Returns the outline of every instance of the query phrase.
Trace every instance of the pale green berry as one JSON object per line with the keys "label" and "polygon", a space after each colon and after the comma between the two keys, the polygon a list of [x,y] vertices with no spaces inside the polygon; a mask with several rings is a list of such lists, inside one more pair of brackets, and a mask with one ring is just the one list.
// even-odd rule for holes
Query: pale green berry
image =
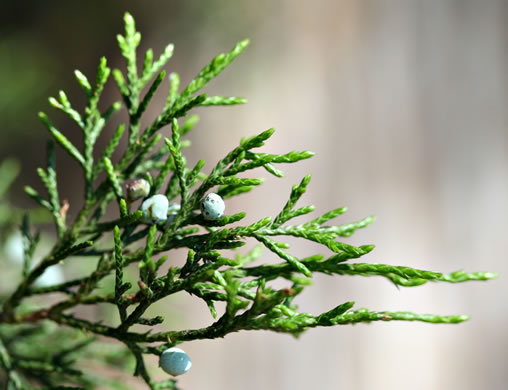
{"label": "pale green berry", "polygon": [[168,212],[169,202],[166,196],[158,194],[147,199],[142,203],[141,210],[143,213],[143,222],[148,223],[162,223],[167,220]]}
{"label": "pale green berry", "polygon": [[168,212],[168,222],[169,224],[173,223],[176,219],[176,217],[181,208],[180,204],[176,203],[172,203],[169,205]]}
{"label": "pale green berry", "polygon": [[181,375],[185,373],[191,368],[192,364],[190,357],[182,350],[175,347],[173,347],[166,350],[162,353],[160,357],[159,366],[166,372],[171,375],[176,376]]}
{"label": "pale green berry", "polygon": [[37,287],[47,287],[63,283],[65,280],[63,269],[60,265],[56,264],[47,268],[42,275],[41,275],[35,280],[34,285]]}
{"label": "pale green berry", "polygon": [[3,250],[6,257],[14,263],[19,265],[23,264],[24,257],[23,240],[22,234],[18,230],[8,236],[7,240],[5,242]]}
{"label": "pale green berry", "polygon": [[147,180],[143,179],[136,179],[126,185],[126,197],[128,201],[133,201],[143,197],[145,197],[149,194],[150,190],[150,185]]}
{"label": "pale green berry", "polygon": [[224,215],[225,208],[225,204],[222,198],[217,194],[213,193],[209,193],[204,198],[201,203],[201,209],[204,219],[209,220],[216,220]]}

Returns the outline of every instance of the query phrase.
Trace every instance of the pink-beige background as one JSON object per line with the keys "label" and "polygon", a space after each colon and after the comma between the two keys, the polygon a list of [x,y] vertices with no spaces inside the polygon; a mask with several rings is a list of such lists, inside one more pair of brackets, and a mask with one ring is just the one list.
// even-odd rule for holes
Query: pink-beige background
{"label": "pink-beige background", "polygon": [[[165,69],[178,72],[186,83],[218,52],[229,50],[239,39],[251,38],[251,47],[205,91],[215,94],[245,96],[250,101],[246,106],[200,109],[201,122],[189,136],[194,146],[184,152],[191,164],[201,157],[207,161],[205,172],[244,137],[274,126],[277,131],[264,150],[275,153],[306,149],[317,152],[313,159],[285,168],[285,179],[270,179],[256,192],[228,202],[228,212],[247,211],[251,221],[277,213],[287,199],[291,186],[309,172],[314,176],[301,204],[315,204],[319,213],[346,204],[350,211],[340,219],[345,222],[376,214],[376,222],[347,241],[356,244],[373,243],[378,247],[363,260],[449,272],[457,270],[497,272],[501,277],[488,283],[438,284],[398,289],[382,278],[314,276],[314,285],[298,300],[303,310],[316,314],[348,300],[373,310],[403,310],[441,314],[470,313],[472,320],[460,325],[436,325],[416,323],[387,323],[314,329],[299,338],[265,332],[243,332],[212,341],[196,341],[182,345],[193,360],[193,369],[179,380],[183,389],[369,390],[374,389],[506,389],[508,379],[506,368],[508,353],[506,286],[508,242],[508,2],[500,0],[271,1],[196,0],[190,1],[101,1],[35,1],[2,3],[0,14],[0,158],[15,156],[23,163],[23,173],[15,185],[15,203],[23,208],[33,204],[22,195],[23,184],[39,185],[34,169],[45,161],[41,146],[48,136],[35,114],[46,110],[71,138],[79,143],[79,133],[59,114],[50,110],[46,98],[63,88],[78,106],[84,99],[71,71],[77,68],[90,75],[103,54],[114,67],[124,67],[114,36],[123,31],[122,14],[131,11],[143,36],[142,49],[153,47],[157,55],[168,42],[176,43],[175,55]],[[212,321],[204,303],[184,296],[166,302],[178,328],[204,326]],[[61,192],[78,205],[81,185],[72,162],[59,152]],[[317,248],[295,243],[291,252],[300,256],[313,253]],[[111,84],[105,96],[117,100],[118,94]],[[157,94],[159,107],[165,97]]]}

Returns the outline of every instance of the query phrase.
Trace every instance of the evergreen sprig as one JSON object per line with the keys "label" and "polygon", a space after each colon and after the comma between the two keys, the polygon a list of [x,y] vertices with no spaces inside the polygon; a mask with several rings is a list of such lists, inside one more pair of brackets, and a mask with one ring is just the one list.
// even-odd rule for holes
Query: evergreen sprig
{"label": "evergreen sprig", "polygon": [[[354,302],[347,301],[328,311],[317,315],[299,312],[295,299],[309,285],[314,274],[384,277],[398,286],[409,287],[431,282],[460,282],[491,279],[497,275],[486,272],[469,273],[459,271],[447,274],[408,267],[347,261],[363,257],[374,249],[373,245],[355,246],[342,241],[374,221],[372,216],[357,221],[332,224],[348,209],[340,207],[298,224],[293,223],[294,218],[312,213],[315,206],[297,206],[312,178],[308,174],[291,189],[288,199],[277,215],[260,217],[255,223],[243,224],[244,213],[223,216],[215,220],[206,220],[199,212],[203,197],[212,190],[227,199],[253,190],[264,182],[262,178],[244,176],[261,167],[276,177],[284,177],[278,164],[295,163],[313,156],[311,151],[291,151],[284,154],[269,154],[257,151],[274,133],[273,128],[240,141],[239,145],[217,162],[208,175],[202,172],[205,162],[201,160],[193,167],[187,165],[185,149],[190,143],[182,138],[196,125],[198,117],[186,113],[199,106],[244,104],[247,100],[236,97],[208,96],[200,91],[227,67],[249,45],[247,40],[239,42],[231,51],[217,56],[181,91],[178,73],[169,73],[170,86],[161,113],[143,130],[140,123],[166,76],[164,67],[173,54],[173,45],[168,45],[156,60],[151,49],[145,51],[140,71],[137,51],[141,38],[129,13],[124,16],[125,34],[117,37],[120,50],[126,61],[126,74],[119,69],[109,70],[105,57],[100,59],[94,83],[76,69],[75,75],[86,96],[87,103],[83,112],[74,107],[63,91],[49,101],[53,107],[70,117],[83,134],[83,145],[74,145],[66,135],[68,131],[58,129],[44,112],[38,115],[54,140],[48,144],[46,169],[39,168],[38,173],[48,193],[47,199],[28,185],[25,192],[51,214],[56,227],[57,241],[47,255],[33,268],[31,261],[39,240],[26,218],[23,224],[25,262],[21,282],[8,297],[2,297],[0,317],[0,362],[7,388],[19,390],[32,388],[63,389],[67,386],[90,389],[105,381],[86,371],[80,360],[89,355],[115,366],[125,366],[125,356],[130,356],[134,365],[134,375],[142,378],[150,389],[177,389],[176,380],[154,381],[145,360],[146,355],[160,355],[166,349],[186,341],[217,338],[241,330],[267,330],[298,335],[311,328],[378,321],[418,321],[434,323],[458,323],[469,319],[463,315],[446,316],[354,308]],[[205,302],[214,320],[209,326],[199,329],[158,331],[153,327],[164,322],[164,313],[151,318],[145,314],[155,302],[179,292],[185,292]],[[72,205],[77,216],[71,221],[67,218],[68,202],[62,201],[58,188],[54,149],[54,141],[77,162],[83,173],[83,205]],[[172,204],[166,223],[148,223],[142,210],[134,210],[123,190],[126,182],[143,177],[151,186],[148,197],[162,192]],[[110,119],[123,105],[116,101],[104,112],[98,107],[102,93],[112,72],[129,118],[117,127],[102,153],[97,153],[96,141]],[[35,281],[50,267],[71,262],[76,255],[96,263],[87,275],[46,286],[36,286]],[[84,316],[76,307],[97,304],[115,306],[119,318],[113,323]],[[301,258],[284,242],[290,236],[321,244],[324,253]],[[100,342],[91,335],[107,337],[118,341],[124,348],[120,358],[92,353],[93,346]],[[171,249],[187,248],[187,258],[182,268],[171,264]],[[44,305],[28,305],[29,297],[46,295],[59,292],[57,300]],[[115,201],[119,210],[115,219],[105,220],[105,209]],[[46,351],[47,343],[36,342],[42,337],[50,338],[58,335],[60,342]],[[246,253],[239,249],[250,238],[260,244]],[[271,251],[280,260],[274,264],[264,261],[263,256]],[[170,124],[172,137],[164,139],[158,131]],[[127,128],[127,146],[123,151],[117,150]],[[128,279],[131,263],[137,266],[138,276]],[[284,281],[286,287],[274,288],[270,282],[277,279]],[[232,259],[223,254],[222,249],[237,250]],[[220,314],[214,305],[218,302],[225,302],[225,310]],[[108,381],[112,388],[126,388],[122,383]],[[4,191],[5,179],[0,185],[0,196]]]}

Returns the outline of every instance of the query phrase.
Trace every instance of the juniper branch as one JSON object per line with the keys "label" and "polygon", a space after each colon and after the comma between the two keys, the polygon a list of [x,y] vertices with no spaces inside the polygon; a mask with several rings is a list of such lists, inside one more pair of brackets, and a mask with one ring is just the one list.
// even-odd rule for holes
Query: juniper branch
{"label": "juniper branch", "polygon": [[[75,109],[63,91],[49,101],[51,106],[70,117],[83,134],[83,144],[79,148],[41,112],[39,117],[54,139],[83,169],[83,204],[73,221],[66,219],[68,205],[62,201],[58,190],[53,143],[48,148],[47,168],[37,170],[47,191],[47,199],[28,185],[24,191],[53,216],[59,240],[38,265],[32,268],[31,261],[39,236],[32,233],[28,218],[23,222],[24,252],[23,280],[3,302],[0,312],[0,324],[11,327],[38,326],[41,334],[47,334],[40,322],[57,324],[63,328],[118,340],[136,361],[135,375],[140,376],[151,389],[177,389],[176,380],[154,381],[145,363],[144,354],[160,355],[165,349],[186,341],[217,338],[242,330],[268,330],[297,336],[310,328],[382,321],[415,321],[452,324],[468,320],[466,315],[438,315],[353,309],[353,302],[345,302],[326,312],[316,315],[299,312],[295,303],[315,273],[356,276],[380,276],[399,286],[410,287],[430,282],[456,283],[488,280],[496,277],[494,273],[457,271],[448,274],[402,266],[347,261],[365,256],[375,249],[373,245],[352,246],[345,239],[374,221],[374,217],[338,224],[332,222],[348,210],[340,207],[296,225],[292,219],[314,213],[314,205],[297,206],[310,183],[310,174],[292,187],[287,201],[276,216],[260,216],[254,223],[244,224],[245,211],[211,220],[198,213],[204,196],[211,190],[226,199],[251,191],[263,183],[263,178],[248,177],[252,170],[261,167],[276,177],[284,177],[279,164],[296,163],[314,156],[311,151],[291,151],[280,155],[257,151],[275,132],[271,129],[240,141],[239,145],[217,162],[207,176],[202,172],[205,162],[199,159],[194,167],[188,167],[183,151],[191,143],[184,137],[197,123],[199,117],[187,114],[196,107],[243,104],[247,101],[237,97],[209,96],[201,90],[228,66],[249,45],[247,40],[239,42],[231,51],[218,55],[186,86],[180,87],[180,78],[176,72],[169,73],[170,85],[164,106],[153,122],[143,117],[166,76],[164,67],[173,54],[173,45],[167,45],[157,59],[150,48],[143,55],[142,69],[138,70],[140,35],[131,14],[124,15],[125,33],[116,37],[126,64],[126,75],[119,69],[109,70],[105,57],[100,59],[94,82],[76,69],[75,76],[85,94],[87,105],[83,111]],[[11,338],[7,342],[0,326],[0,364],[12,389],[24,389],[25,379],[53,389],[53,380],[95,388],[101,381],[80,371],[69,356],[72,349],[80,350],[99,341],[73,342],[49,359],[45,356],[35,359],[10,353]],[[185,292],[204,302],[215,321],[204,328],[153,332],[153,327],[165,321],[163,316],[147,317],[147,310],[163,298]],[[123,194],[123,185],[127,180],[144,177],[152,187],[147,196],[156,195],[167,181],[164,193],[169,201],[179,200],[160,221],[149,222],[142,210],[130,210]],[[98,259],[94,270],[75,279],[39,288],[33,283],[49,268],[68,261],[71,256],[84,256],[87,260]],[[111,72],[127,109],[128,121],[117,127],[101,155],[96,149],[96,140],[123,103],[113,102],[104,113],[98,109]],[[100,303],[118,309],[119,324],[107,325],[99,319],[91,319],[75,309],[80,305],[96,305]],[[300,259],[284,241],[287,236],[319,243],[322,252]],[[157,257],[176,248],[185,248],[187,257],[182,267],[171,266],[163,271],[167,256]],[[54,302],[34,308],[23,306],[25,298],[59,292]],[[244,255],[238,249],[250,239],[258,240],[259,246]],[[172,135],[160,146],[161,128],[171,124]],[[116,199],[118,206],[117,216],[105,218],[107,208]],[[127,282],[131,263],[139,270],[136,283]],[[269,264],[263,256],[263,247],[282,260]],[[279,289],[269,287],[268,282],[278,279],[287,286]],[[226,303],[225,313],[218,317],[216,302]],[[232,259],[225,256],[224,249],[236,251]],[[137,332],[135,325],[149,327],[147,332]],[[119,150],[126,129],[125,150]],[[0,197],[7,188],[0,182]],[[32,378],[28,370],[41,374]],[[149,124],[141,129],[142,119]],[[13,180],[7,175],[7,184]]]}

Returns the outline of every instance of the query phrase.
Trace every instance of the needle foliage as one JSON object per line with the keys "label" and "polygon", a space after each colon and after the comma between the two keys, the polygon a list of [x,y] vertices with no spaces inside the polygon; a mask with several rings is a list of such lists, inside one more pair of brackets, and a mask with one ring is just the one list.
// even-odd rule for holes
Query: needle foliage
{"label": "needle foliage", "polygon": [[[274,133],[273,128],[239,141],[238,146],[217,161],[208,175],[203,172],[204,160],[190,167],[185,159],[186,135],[197,122],[197,117],[188,113],[196,107],[243,104],[245,99],[237,97],[209,96],[201,90],[235,60],[249,44],[242,40],[228,52],[217,55],[187,86],[181,87],[178,73],[170,73],[164,108],[145,128],[141,125],[152,99],[167,76],[163,68],[173,55],[173,45],[168,45],[158,57],[149,49],[140,60],[137,50],[141,37],[130,14],[125,14],[125,35],[118,35],[119,48],[126,62],[126,71],[109,68],[106,58],[100,58],[95,77],[88,77],[76,69],[75,76],[86,97],[86,107],[81,111],[74,107],[63,91],[48,100],[52,107],[69,117],[82,134],[82,143],[76,146],[68,137],[71,130],[57,128],[46,113],[38,114],[50,137],[45,167],[36,170],[47,192],[43,195],[28,185],[24,190],[39,206],[49,212],[56,228],[56,242],[38,263],[31,264],[40,237],[26,217],[23,224],[24,263],[21,281],[8,295],[1,297],[0,328],[0,379],[7,389],[93,389],[99,385],[121,389],[128,385],[99,377],[83,361],[129,370],[144,380],[150,389],[177,389],[177,382],[172,378],[159,382],[152,378],[153,370],[145,363],[146,355],[160,355],[166,349],[188,341],[219,338],[241,330],[268,330],[298,336],[310,328],[382,321],[418,321],[434,323],[459,323],[468,319],[466,315],[435,315],[354,308],[354,302],[337,302],[337,307],[316,316],[301,312],[293,300],[310,285],[313,274],[383,277],[397,286],[409,287],[431,282],[454,283],[494,278],[494,274],[457,272],[446,274],[403,266],[366,263],[358,260],[373,250],[373,245],[354,246],[346,242],[349,236],[373,222],[372,216],[355,222],[333,224],[346,210],[345,206],[320,215],[312,215],[315,206],[299,204],[311,179],[309,174],[291,188],[288,199],[277,215],[259,217],[256,223],[243,224],[244,213],[223,216],[213,221],[205,220],[199,212],[202,198],[212,190],[226,200],[256,189],[264,180],[247,176],[253,169],[264,168],[268,174],[282,178],[281,165],[300,161],[314,156],[311,151],[291,151],[284,154],[268,154],[259,150]],[[163,326],[165,312],[151,318],[147,312],[157,301],[183,291],[204,302],[212,315],[210,325],[199,329],[173,330]],[[124,195],[126,182],[143,177],[150,183],[150,195],[163,194],[176,206],[166,223],[149,224]],[[67,219],[69,204],[60,197],[59,188],[66,179],[58,175],[55,147],[65,149],[81,173],[84,185],[82,205],[74,205],[76,218]],[[84,275],[44,286],[35,283],[47,269],[86,260],[93,268]],[[291,252],[285,240],[288,236],[321,244],[324,253],[302,258]],[[111,119],[122,107],[127,111],[128,120],[115,128],[106,146],[98,147],[97,140]],[[119,90],[123,101],[98,106],[104,87],[112,80]],[[112,322],[81,309],[83,305],[107,307],[118,314]],[[4,193],[13,176],[12,162],[4,162],[0,193]],[[181,266],[174,266],[172,250],[183,247],[187,254]],[[106,219],[106,208],[113,204],[117,218]],[[259,242],[252,250],[242,250],[247,239]],[[263,259],[270,251],[280,260],[274,264]],[[171,127],[171,137],[165,139],[159,130]],[[308,222],[294,224],[293,219],[305,215]],[[274,288],[273,280],[283,280],[284,288]],[[134,269],[136,273],[134,280],[126,278]],[[109,282],[111,289],[103,288]]]}

